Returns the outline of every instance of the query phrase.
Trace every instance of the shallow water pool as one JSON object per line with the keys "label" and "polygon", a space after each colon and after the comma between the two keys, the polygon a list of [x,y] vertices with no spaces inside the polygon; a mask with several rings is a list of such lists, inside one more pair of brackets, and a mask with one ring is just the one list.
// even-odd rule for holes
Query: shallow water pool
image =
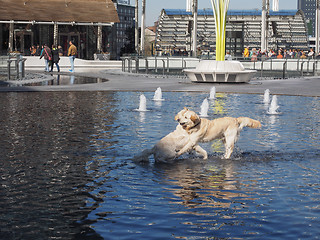
{"label": "shallow water pool", "polygon": [[96,83],[100,83],[108,81],[108,80],[101,78],[97,78],[71,75],[55,74],[51,80],[37,81],[32,82],[32,81],[28,82],[24,81],[20,81],[18,80],[13,82],[11,81],[0,81],[0,87],[7,87],[26,86],[48,86],[67,85],[88,84]]}
{"label": "shallow water pool", "polygon": [[1,238],[6,239],[296,239],[319,239],[320,195],[320,179],[319,175],[320,147],[319,139],[320,127],[320,98],[278,96],[279,115],[268,115],[266,106],[261,95],[218,94],[214,101],[209,101],[209,119],[226,116],[246,116],[262,121],[262,129],[243,129],[231,160],[221,160],[224,150],[220,141],[200,145],[209,152],[209,159],[205,161],[193,155],[183,155],[180,160],[172,164],[154,164],[152,157],[149,164],[136,164],[130,160],[134,155],[156,143],[162,137],[175,129],[174,115],[185,106],[199,113],[201,103],[209,95],[205,93],[183,93],[163,92],[164,101],[158,102],[152,101],[154,92],[145,92],[148,112],[137,112],[141,92],[46,92],[16,93],[0,93],[0,148],[1,152],[0,171],[0,220]]}

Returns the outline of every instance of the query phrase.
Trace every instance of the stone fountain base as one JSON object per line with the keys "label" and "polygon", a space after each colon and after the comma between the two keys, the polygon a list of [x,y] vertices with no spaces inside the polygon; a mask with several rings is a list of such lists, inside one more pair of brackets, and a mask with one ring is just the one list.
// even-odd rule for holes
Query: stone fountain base
{"label": "stone fountain base", "polygon": [[255,75],[256,71],[254,70],[245,70],[241,62],[237,61],[220,61],[208,60],[204,60],[199,63],[195,69],[185,69],[184,71],[193,82],[249,82],[251,78]]}

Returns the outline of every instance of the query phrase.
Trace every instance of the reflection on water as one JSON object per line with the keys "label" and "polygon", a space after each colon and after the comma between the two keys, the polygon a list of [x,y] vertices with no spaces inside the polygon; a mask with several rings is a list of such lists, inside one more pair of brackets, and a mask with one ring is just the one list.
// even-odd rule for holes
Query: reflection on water
{"label": "reflection on water", "polygon": [[1,82],[0,80],[0,86],[4,87],[27,86],[41,86],[62,85],[66,85],[83,84],[100,83],[108,81],[108,80],[100,78],[96,78],[80,76],[68,75],[63,75],[59,74],[57,75],[53,75],[54,80],[47,80],[39,82],[35,82],[27,83],[22,81],[18,83],[16,82]]}
{"label": "reflection on water", "polygon": [[37,86],[56,85],[67,85],[82,84],[99,83],[107,81],[107,80],[100,78],[85,77],[81,76],[67,75],[62,75],[58,74],[53,76],[54,78],[53,80],[45,81],[37,83],[25,84],[23,85],[26,86]]}
{"label": "reflection on water", "polygon": [[201,103],[207,94],[195,93],[165,93],[161,106],[152,100],[153,92],[146,93],[149,112],[136,112],[141,93],[129,92],[39,92],[29,93],[0,93],[0,146],[1,150],[0,173],[0,218],[1,238],[6,239],[222,239],[316,239],[319,235],[319,168],[320,152],[319,135],[320,131],[319,114],[320,106],[318,98],[279,96],[282,114],[273,116],[266,113],[262,95],[217,95],[216,101],[210,102],[209,119],[226,116],[247,116],[260,120],[263,126],[261,130],[243,129],[232,160],[222,160],[223,146],[220,141],[201,145],[209,152],[209,160],[203,160],[193,155],[184,155],[182,159],[172,164],[148,164],[137,165],[131,161],[132,156],[153,145],[162,137],[175,129],[174,115],[185,106],[199,112]]}

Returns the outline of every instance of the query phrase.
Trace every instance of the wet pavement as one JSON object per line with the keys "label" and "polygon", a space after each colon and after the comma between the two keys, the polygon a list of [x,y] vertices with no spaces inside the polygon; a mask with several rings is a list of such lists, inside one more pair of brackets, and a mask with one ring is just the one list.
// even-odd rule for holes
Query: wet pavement
{"label": "wet pavement", "polygon": [[[311,77],[284,79],[260,80],[253,79],[250,83],[192,83],[187,77],[181,76],[152,75],[128,73],[124,73],[119,69],[110,69],[102,71],[91,69],[81,69],[81,73],[80,71],[73,74],[76,77],[90,77],[103,79],[109,81],[89,84],[56,85],[34,86],[21,86],[6,88],[0,88],[0,91],[154,91],[157,87],[161,87],[163,91],[203,92],[209,91],[209,89],[213,86],[217,87],[217,92],[232,93],[264,94],[265,89],[269,89],[273,94],[282,95],[309,96],[320,96],[320,77]],[[55,75],[41,73],[40,81],[44,81],[43,78],[54,79]],[[15,82],[22,83],[26,80],[22,81],[12,81]],[[60,73],[66,75],[72,75],[68,73]],[[30,80],[34,83],[37,79]],[[35,74],[40,74],[39,72],[32,72]]]}

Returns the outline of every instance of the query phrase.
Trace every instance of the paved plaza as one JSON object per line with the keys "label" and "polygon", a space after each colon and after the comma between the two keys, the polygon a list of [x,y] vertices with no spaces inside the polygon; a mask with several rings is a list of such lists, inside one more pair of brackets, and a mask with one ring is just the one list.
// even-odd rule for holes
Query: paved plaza
{"label": "paved plaza", "polygon": [[[171,76],[138,74],[123,72],[119,69],[110,69],[106,70],[87,68],[83,68],[74,74],[76,76],[82,76],[107,79],[108,81],[100,83],[67,85],[38,86],[4,87],[0,88],[0,92],[7,91],[155,91],[156,87],[161,87],[163,91],[200,92],[204,92],[209,91],[212,86],[216,86],[217,92],[232,93],[240,93],[263,94],[266,89],[270,89],[272,94],[285,95],[310,96],[320,96],[320,77],[307,77],[299,78],[263,80],[259,79],[254,79],[249,83],[195,83],[190,81],[187,77],[181,76]],[[16,83],[35,82],[53,79],[56,73],[52,74],[45,74],[41,71],[34,71],[28,71],[29,75],[37,76],[28,80],[18,81],[12,81]],[[66,72],[61,72],[61,74],[70,74]]]}

